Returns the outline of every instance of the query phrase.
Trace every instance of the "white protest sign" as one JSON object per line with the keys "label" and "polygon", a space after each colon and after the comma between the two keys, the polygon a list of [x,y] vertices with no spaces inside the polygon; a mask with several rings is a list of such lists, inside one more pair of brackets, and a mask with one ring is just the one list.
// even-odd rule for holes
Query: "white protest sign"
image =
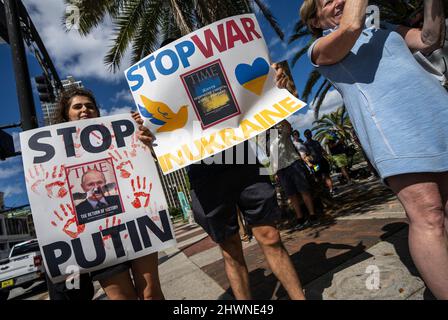
{"label": "white protest sign", "polygon": [[73,265],[79,265],[81,272],[95,271],[119,263],[147,255],[152,252],[159,251],[176,244],[165,198],[155,164],[148,148],[139,141],[136,135],[136,123],[129,114],[120,115],[65,123],[22,132],[20,135],[27,190],[39,244],[43,255],[48,275],[56,281],[64,279]]}
{"label": "white protest sign", "polygon": [[286,90],[276,88],[275,83],[275,70],[270,67],[268,50],[262,33],[254,14],[247,14],[224,19],[183,37],[156,51],[125,71],[126,76],[136,104],[145,123],[155,135],[157,145],[154,149],[163,172],[166,174],[218,153],[257,135],[304,107],[305,103],[297,99]]}

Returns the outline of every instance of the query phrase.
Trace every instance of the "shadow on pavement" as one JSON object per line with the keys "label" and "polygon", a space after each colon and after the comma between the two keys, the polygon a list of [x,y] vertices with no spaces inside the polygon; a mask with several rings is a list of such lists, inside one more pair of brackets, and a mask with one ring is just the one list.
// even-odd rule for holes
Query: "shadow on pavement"
{"label": "shadow on pavement", "polygon": [[[316,209],[321,222],[318,228],[314,228],[315,233],[314,237],[318,238],[320,232],[332,226],[337,223],[336,218],[361,216],[374,211],[381,211],[382,207],[392,201],[396,200],[396,196],[387,188],[377,181],[361,181],[354,185],[340,187],[336,197],[334,197],[332,206],[327,206],[321,210]],[[278,227],[287,234],[293,234],[295,231],[291,229],[294,227],[295,215],[292,209],[288,209],[283,212],[283,218]],[[303,204],[301,208],[305,216],[309,215],[306,208]]]}
{"label": "shadow on pavement", "polygon": [[[303,286],[335,268],[341,264],[365,252],[365,246],[360,242],[357,246],[352,246],[343,244],[325,243],[309,243],[304,245],[299,252],[295,253],[291,257],[294,266],[298,273]],[[249,273],[249,276],[253,298],[259,300],[282,299],[289,299],[287,293],[270,270],[258,268]],[[331,249],[342,250],[347,252],[328,258],[327,257],[327,251]],[[331,285],[331,281],[316,290],[319,294],[311,299],[322,299],[322,294],[325,288]],[[232,290],[229,288],[226,292],[227,296],[232,296]],[[364,259],[368,259],[367,255]]]}
{"label": "shadow on pavement", "polygon": [[[312,289],[306,292],[307,299],[314,300],[322,300],[324,291],[331,286],[333,279],[335,273],[340,271],[340,266],[344,264],[344,269],[352,266],[372,257],[370,253],[366,252],[366,246],[361,242],[355,246],[344,244],[340,244],[327,242],[323,243],[317,243],[314,242],[305,244],[297,253],[291,255],[293,264],[299,275],[301,282],[304,287],[321,276],[326,275],[326,277],[321,278],[319,282],[315,282]],[[266,300],[271,299],[288,299],[287,293],[270,270],[259,268],[249,273],[251,288],[254,299]],[[394,247],[401,261],[409,270],[412,275],[419,276],[419,274],[411,259],[407,242],[407,232],[405,236],[398,232],[408,227],[407,223],[392,223],[381,228],[385,233],[380,236],[380,240],[390,242]],[[425,299],[433,299],[432,294],[426,289],[424,296]],[[232,292],[230,288],[226,291],[226,296],[232,296]],[[330,256],[333,254],[328,250],[336,250],[336,255]]]}
{"label": "shadow on pavement", "polygon": [[382,205],[395,199],[396,197],[391,190],[388,189],[377,181],[371,182],[360,182],[354,185],[341,188],[342,189],[335,198],[336,204],[335,208],[329,212],[330,214],[336,217],[340,217],[359,216],[377,209]]}
{"label": "shadow on pavement", "polygon": [[[409,227],[407,223],[402,223],[398,222],[386,225],[381,229],[386,232],[386,233],[381,236],[381,240],[388,242],[393,245],[395,250],[401,261],[406,267],[411,274],[416,277],[421,277],[418,270],[413,262],[409,249],[408,240],[408,233]],[[426,288],[423,294],[424,300],[437,300],[428,288]],[[404,231],[397,235],[397,228],[400,232],[402,230]]]}

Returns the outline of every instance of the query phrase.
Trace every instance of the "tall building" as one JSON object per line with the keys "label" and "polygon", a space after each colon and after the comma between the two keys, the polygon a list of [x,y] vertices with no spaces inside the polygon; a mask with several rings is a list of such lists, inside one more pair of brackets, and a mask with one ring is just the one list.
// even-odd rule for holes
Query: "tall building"
{"label": "tall building", "polygon": [[[42,108],[42,112],[44,117],[44,122],[45,126],[54,124],[53,120],[56,114],[57,107],[57,103],[43,103],[41,104]],[[80,81],[76,81],[73,76],[68,76],[67,79],[61,80],[61,82],[65,90],[69,90],[73,88],[83,88],[82,82]]]}
{"label": "tall building", "polygon": [[172,173],[165,175],[162,172],[157,162],[156,161],[156,165],[159,174],[165,196],[169,207],[181,208],[181,206],[178,195],[178,192],[183,192],[189,201],[191,201],[190,189],[188,177],[185,168],[183,168]]}

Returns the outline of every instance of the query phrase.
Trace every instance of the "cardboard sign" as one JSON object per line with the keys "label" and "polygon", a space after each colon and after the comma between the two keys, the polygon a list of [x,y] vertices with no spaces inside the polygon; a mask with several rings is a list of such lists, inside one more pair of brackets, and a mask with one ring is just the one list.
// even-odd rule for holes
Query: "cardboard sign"
{"label": "cardboard sign", "polygon": [[174,234],[168,212],[168,208],[155,164],[148,148],[140,142],[136,136],[136,124],[130,115],[118,115],[96,119],[90,119],[50,126],[24,132],[20,134],[27,190],[39,243],[48,274],[55,281],[63,280],[73,269],[77,265],[82,273],[97,270],[146,255],[175,245]]}
{"label": "cardboard sign", "polygon": [[282,120],[304,107],[305,103],[297,99],[286,90],[276,88],[275,83],[275,71],[270,66],[268,50],[259,25],[253,13],[224,19],[183,37],[172,43],[156,51],[125,71],[126,77],[140,114],[145,120],[145,124],[155,134],[157,145],[154,149],[163,172],[166,174],[228,149],[263,132]]}

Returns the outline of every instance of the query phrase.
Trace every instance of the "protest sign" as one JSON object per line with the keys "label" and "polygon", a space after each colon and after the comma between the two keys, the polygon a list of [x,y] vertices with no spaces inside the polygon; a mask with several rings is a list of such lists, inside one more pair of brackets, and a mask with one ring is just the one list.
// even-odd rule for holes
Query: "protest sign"
{"label": "protest sign", "polygon": [[98,270],[119,263],[137,258],[175,245],[174,235],[161,183],[149,149],[139,141],[136,135],[136,124],[130,115],[120,115],[65,123],[22,132],[20,135],[26,184],[36,232],[48,275],[56,281],[63,280],[74,266],[78,266],[81,272]]}
{"label": "protest sign", "polygon": [[225,19],[202,28],[167,45],[148,56],[126,70],[125,74],[136,105],[147,126],[155,134],[157,144],[154,148],[162,170],[166,174],[228,149],[263,132],[282,120],[304,107],[305,103],[296,98],[284,89],[278,89],[275,85],[275,70],[270,66],[268,50],[256,18],[254,14],[245,14]]}

